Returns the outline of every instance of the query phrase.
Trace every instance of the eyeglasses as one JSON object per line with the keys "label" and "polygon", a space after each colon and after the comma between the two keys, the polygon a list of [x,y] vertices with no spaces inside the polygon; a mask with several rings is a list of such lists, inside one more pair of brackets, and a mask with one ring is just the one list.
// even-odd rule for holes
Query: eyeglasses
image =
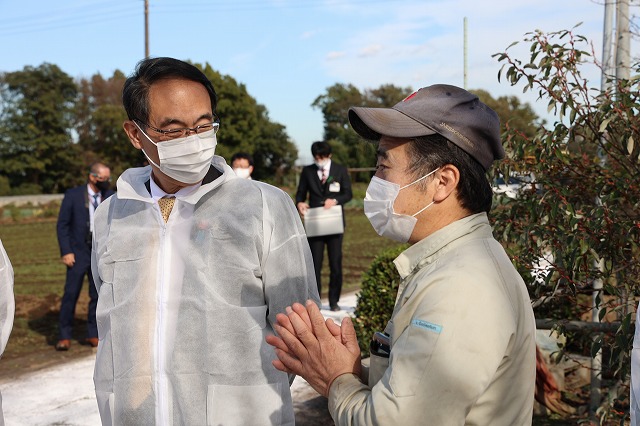
{"label": "eyeglasses", "polygon": [[206,132],[213,130],[215,135],[220,127],[220,122],[217,116],[213,122],[200,125],[190,128],[187,127],[183,128],[171,129],[167,130],[159,129],[155,127],[136,119],[136,121],[141,125],[147,127],[169,139],[175,139],[187,136],[192,132],[202,137]]}
{"label": "eyeglasses", "polygon": [[91,172],[90,175],[95,177],[98,181],[105,182],[111,182],[111,177],[109,177],[101,176],[96,173]]}

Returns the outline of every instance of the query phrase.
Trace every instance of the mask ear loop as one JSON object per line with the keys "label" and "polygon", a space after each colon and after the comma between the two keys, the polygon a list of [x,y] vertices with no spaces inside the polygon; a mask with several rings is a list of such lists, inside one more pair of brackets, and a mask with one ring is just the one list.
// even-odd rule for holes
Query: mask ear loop
{"label": "mask ear loop", "polygon": [[420,210],[416,213],[411,216],[414,217],[415,217],[422,212],[435,203],[435,201],[432,201],[432,202]]}
{"label": "mask ear loop", "polygon": [[[158,146],[141,128],[134,120],[133,122],[134,124],[140,131],[149,141],[150,142],[157,147]],[[144,149],[145,148],[141,148],[141,150],[149,162],[157,168],[160,169],[160,166],[153,161],[148,155]]]}
{"label": "mask ear loop", "polygon": [[400,190],[404,189],[417,183],[428,177],[433,174],[440,169],[440,167],[436,169],[427,174],[411,183],[408,184],[400,188]]}
{"label": "mask ear loop", "polygon": [[[438,168],[424,176],[411,183],[404,186],[399,189],[401,190],[417,183],[438,171],[441,168]],[[435,201],[432,201],[432,202],[411,216],[411,217],[415,217],[421,213],[429,207],[435,203]]]}

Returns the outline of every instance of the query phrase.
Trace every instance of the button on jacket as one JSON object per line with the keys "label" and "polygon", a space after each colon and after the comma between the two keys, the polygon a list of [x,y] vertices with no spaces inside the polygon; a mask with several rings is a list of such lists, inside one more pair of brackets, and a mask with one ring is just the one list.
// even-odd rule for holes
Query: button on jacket
{"label": "button on jacket", "polygon": [[[407,249],[394,261],[402,280],[393,314],[385,330],[391,337],[391,356],[380,380],[371,387],[363,384],[353,375],[341,375],[332,384],[329,395],[329,410],[338,425],[487,425],[510,426],[531,424],[535,381],[535,321],[526,286],[501,246],[494,238],[486,214],[480,213],[454,222]],[[371,359],[371,370],[380,370],[373,362],[384,362],[384,358]]]}
{"label": "button on jacket", "polygon": [[319,302],[310,252],[301,222],[291,199],[285,192],[264,183],[237,178],[222,158],[215,156],[212,163],[219,177],[186,194],[178,195],[165,225],[157,204],[149,193],[150,167],[128,170],[119,178],[117,195],[106,200],[96,212],[93,258],[96,285],[99,290],[97,317],[100,341],[94,375],[97,399],[103,424],[213,425],[293,425],[294,417],[289,387],[292,378],[272,367],[276,352],[265,342],[265,336],[272,333],[276,313],[284,311],[286,306],[311,298]]}

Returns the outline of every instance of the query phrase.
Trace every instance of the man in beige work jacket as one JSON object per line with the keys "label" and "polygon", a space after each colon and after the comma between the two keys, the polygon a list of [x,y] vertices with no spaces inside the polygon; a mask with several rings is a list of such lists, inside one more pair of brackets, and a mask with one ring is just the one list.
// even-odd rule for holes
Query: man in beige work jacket
{"label": "man in beige work jacket", "polygon": [[384,331],[377,334],[371,348],[371,368],[367,373],[361,368],[360,353],[352,323],[346,318],[340,327],[330,321],[325,323],[313,303],[298,304],[277,317],[276,331],[281,337],[269,336],[266,340],[275,346],[278,359],[273,363],[279,370],[300,374],[319,392],[328,397],[330,413],[337,425],[531,425],[535,377],[535,320],[526,287],[501,245],[494,239],[487,215],[491,208],[492,191],[485,173],[496,159],[504,158],[497,115],[474,95],[452,85],[434,85],[419,90],[391,108],[350,108],[349,119],[354,130],[364,138],[378,142],[377,171],[370,184],[364,202],[364,212],[379,235],[412,245],[393,261],[402,279],[392,317]]}

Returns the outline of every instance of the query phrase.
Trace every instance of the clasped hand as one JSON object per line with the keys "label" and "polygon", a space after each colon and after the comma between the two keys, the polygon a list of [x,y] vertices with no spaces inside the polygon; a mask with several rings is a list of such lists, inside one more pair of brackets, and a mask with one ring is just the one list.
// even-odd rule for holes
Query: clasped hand
{"label": "clasped hand", "polygon": [[276,316],[275,330],[279,336],[271,335],[266,338],[267,343],[274,346],[278,359],[271,362],[277,370],[302,376],[319,394],[327,397],[332,383],[338,376],[345,374],[353,374],[360,377],[361,369],[361,355],[353,325],[349,317],[344,318],[340,327],[330,319],[325,320],[314,301],[308,300],[306,306],[296,303],[286,309],[287,315],[281,313]]}

